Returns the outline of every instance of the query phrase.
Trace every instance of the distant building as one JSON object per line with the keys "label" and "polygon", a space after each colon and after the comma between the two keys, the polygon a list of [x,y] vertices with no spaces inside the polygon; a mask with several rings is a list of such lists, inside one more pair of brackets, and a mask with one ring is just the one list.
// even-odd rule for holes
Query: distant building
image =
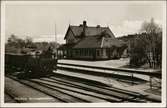
{"label": "distant building", "polygon": [[110,29],[108,28],[110,27],[102,27],[99,25],[98,25],[94,27],[87,26],[87,25],[86,21],[83,21],[83,24],[78,25],[80,26],[75,26],[69,25],[68,29],[64,38],[66,40],[66,44],[63,45],[59,47],[58,51],[58,55],[64,58],[73,59],[81,59],[96,60],[107,59],[120,58],[123,51],[126,47],[126,43],[120,40],[116,39],[114,35]]}

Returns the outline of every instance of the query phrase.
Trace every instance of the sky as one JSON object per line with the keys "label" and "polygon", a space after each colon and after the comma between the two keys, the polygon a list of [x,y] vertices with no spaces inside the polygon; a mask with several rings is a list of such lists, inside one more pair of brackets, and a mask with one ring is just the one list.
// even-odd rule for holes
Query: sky
{"label": "sky", "polygon": [[[9,2],[9,1],[5,3],[5,41],[9,38],[11,34],[14,34],[20,38],[26,38],[26,36],[32,37],[33,41],[56,41],[60,43],[65,43],[64,38],[66,32],[69,25],[78,25],[84,22],[82,20],[86,20],[88,26],[98,26],[96,25],[104,26],[108,26],[114,34],[116,38],[117,37],[125,35],[130,34],[138,33],[140,29],[143,22],[146,21],[150,21],[151,18],[154,18],[155,22],[161,25],[163,20],[163,12],[164,2],[153,1],[149,2],[143,1],[136,1],[134,2],[130,1],[126,2],[120,1],[119,2],[113,1],[100,2],[94,1],[89,2],[89,1],[84,2],[84,1],[80,2],[72,1],[68,2],[66,1],[47,2]],[[55,40],[55,33],[57,38]]]}

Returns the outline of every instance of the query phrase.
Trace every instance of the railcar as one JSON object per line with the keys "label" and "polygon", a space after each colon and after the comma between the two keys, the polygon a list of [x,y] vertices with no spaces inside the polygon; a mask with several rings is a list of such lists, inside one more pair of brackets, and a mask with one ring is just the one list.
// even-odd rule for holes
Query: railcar
{"label": "railcar", "polygon": [[53,70],[56,70],[57,64],[57,59],[55,58],[50,57],[46,56],[36,55],[18,54],[5,54],[5,73],[12,73],[16,72],[18,73],[17,76],[19,78],[33,78],[45,76],[51,75],[53,72]]}

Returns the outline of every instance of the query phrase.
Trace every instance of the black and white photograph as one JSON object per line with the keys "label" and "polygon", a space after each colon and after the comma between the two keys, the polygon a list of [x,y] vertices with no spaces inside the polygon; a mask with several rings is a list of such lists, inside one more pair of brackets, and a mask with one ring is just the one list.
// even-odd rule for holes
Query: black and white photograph
{"label": "black and white photograph", "polygon": [[20,107],[28,106],[43,107],[118,107],[166,107],[166,1],[146,1],[140,0],[142,1],[1,1],[1,79],[1,100],[2,106],[13,107],[13,106]]}

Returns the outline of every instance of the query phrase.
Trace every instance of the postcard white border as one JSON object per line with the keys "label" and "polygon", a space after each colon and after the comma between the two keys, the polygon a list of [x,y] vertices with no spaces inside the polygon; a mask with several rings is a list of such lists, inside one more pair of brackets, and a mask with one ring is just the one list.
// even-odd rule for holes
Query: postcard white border
{"label": "postcard white border", "polygon": [[[60,4],[67,4],[65,5],[73,4],[84,3],[85,5],[89,5],[90,3],[94,3],[96,2],[97,4],[115,2],[117,3],[122,2],[130,2],[128,1],[1,1],[1,54],[1,70],[0,75],[1,75],[0,79],[1,83],[1,105],[4,107],[126,107],[165,107],[166,105],[166,1],[151,1],[152,2],[158,2],[162,3],[164,8],[163,9],[163,54],[162,52],[163,57],[162,62],[163,60],[162,69],[162,103],[83,103],[85,104],[81,103],[4,103],[4,55],[5,37],[5,5],[7,4],[11,4],[15,3],[24,4],[26,3],[31,4],[37,4],[39,3],[44,4],[55,3],[59,5]],[[141,2],[145,3],[150,1],[148,1],[130,1],[133,2]]]}

